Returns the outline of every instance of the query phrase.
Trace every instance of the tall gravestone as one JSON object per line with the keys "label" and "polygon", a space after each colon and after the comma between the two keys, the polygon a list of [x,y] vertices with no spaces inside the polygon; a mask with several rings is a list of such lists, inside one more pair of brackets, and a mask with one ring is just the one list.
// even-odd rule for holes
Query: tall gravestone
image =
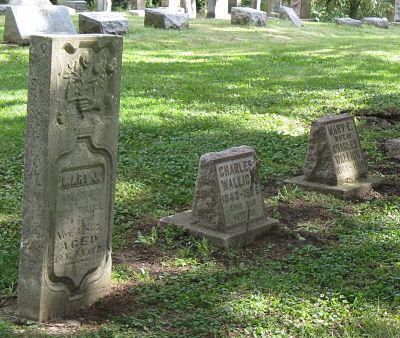
{"label": "tall gravestone", "polygon": [[394,21],[396,22],[400,22],[400,0],[395,0],[394,9]]}
{"label": "tall gravestone", "polygon": [[39,321],[45,321],[68,315],[81,308],[90,305],[109,291],[111,280],[111,238],[113,219],[116,156],[117,152],[122,38],[117,36],[85,35],[58,36],[54,35],[32,36],[30,51],[28,111],[25,144],[25,158],[22,233],[18,290],[18,310],[22,317]]}
{"label": "tall gravestone", "polygon": [[374,185],[378,184],[377,178],[368,178],[367,173],[367,167],[360,144],[353,116],[345,114],[337,116],[327,116],[314,121],[311,128],[308,151],[304,166],[304,175],[287,180],[284,182],[295,184],[303,187],[307,189],[318,191],[324,193],[330,193],[342,198],[350,198],[354,199],[362,197],[370,192]]}
{"label": "tall gravestone", "polygon": [[255,151],[251,147],[245,146],[231,148],[220,152],[201,155],[192,210],[171,216],[162,218],[159,224],[173,224],[180,226],[201,237],[206,238],[215,244],[222,247],[241,246],[261,236],[279,223],[275,220],[267,217],[258,176],[258,168]]}

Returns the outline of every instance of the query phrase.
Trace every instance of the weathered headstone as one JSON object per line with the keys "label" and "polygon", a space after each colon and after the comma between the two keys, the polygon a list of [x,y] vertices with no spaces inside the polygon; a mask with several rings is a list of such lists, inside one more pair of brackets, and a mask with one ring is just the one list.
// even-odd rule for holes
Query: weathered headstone
{"label": "weathered headstone", "polygon": [[127,33],[129,28],[128,20],[123,14],[116,12],[86,12],[79,14],[79,32],[85,34],[96,33],[107,34],[122,35]]}
{"label": "weathered headstone", "polygon": [[285,181],[285,182],[299,185],[307,189],[314,190],[325,193],[331,193],[339,197],[355,199],[362,197],[367,194],[378,183],[376,179],[369,179],[367,176],[367,167],[361,147],[353,117],[345,114],[338,116],[327,116],[314,121],[311,128],[308,151],[304,166],[304,176],[296,177]]}
{"label": "weathered headstone", "polygon": [[28,114],[25,141],[25,158],[22,231],[18,293],[18,310],[22,317],[38,321],[45,321],[69,315],[81,308],[90,305],[109,291],[111,280],[111,234],[112,230],[118,132],[122,38],[117,36],[93,35],[43,35],[31,37],[29,76]]}
{"label": "weathered headstone", "polygon": [[252,25],[261,27],[266,25],[267,17],[267,12],[259,11],[255,9],[243,7],[233,7],[231,10],[231,23],[239,25]]}
{"label": "weathered headstone", "polygon": [[363,21],[365,24],[372,25],[376,27],[384,29],[388,29],[389,27],[389,22],[386,18],[370,17],[366,17],[368,18],[364,18]]}
{"label": "weathered headstone", "polygon": [[395,139],[390,139],[386,141],[385,146],[389,157],[400,160],[400,138],[393,138]]}
{"label": "weathered headstone", "polygon": [[220,19],[229,19],[228,6],[228,0],[208,0],[207,7],[207,17],[211,18]]}
{"label": "weathered headstone", "polygon": [[361,27],[363,23],[361,20],[357,20],[350,18],[336,18],[335,21],[337,25],[346,25],[356,27]]}
{"label": "weathered headstone", "polygon": [[186,228],[190,232],[207,239],[214,244],[222,247],[241,246],[261,236],[279,223],[275,220],[267,217],[258,176],[258,168],[255,151],[251,147],[245,146],[231,148],[220,152],[201,155],[192,210],[161,219],[159,224],[174,224]]}
{"label": "weathered headstone", "polygon": [[189,28],[189,15],[186,13],[182,13],[174,10],[166,9],[146,9],[145,11],[144,26],[149,26],[157,28],[168,29],[174,29],[181,30]]}
{"label": "weathered headstone", "polygon": [[112,2],[111,0],[95,0],[95,5],[96,11],[98,11],[103,12],[101,11],[111,12]]}
{"label": "weathered headstone", "polygon": [[279,14],[281,19],[283,19],[291,21],[295,26],[299,27],[303,26],[303,23],[302,22],[294,11],[293,8],[284,6],[281,6],[279,9]]}
{"label": "weathered headstone", "polygon": [[34,6],[11,6],[7,8],[5,20],[4,39],[6,42],[20,44],[28,44],[30,36],[34,34],[38,34],[42,33],[46,34],[77,34],[73,23],[68,11],[65,7],[51,6],[42,8]]}

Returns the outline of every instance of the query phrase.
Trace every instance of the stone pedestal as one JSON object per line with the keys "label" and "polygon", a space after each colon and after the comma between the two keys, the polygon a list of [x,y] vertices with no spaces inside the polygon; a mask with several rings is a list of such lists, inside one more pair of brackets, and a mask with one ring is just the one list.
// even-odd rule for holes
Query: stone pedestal
{"label": "stone pedestal", "polygon": [[189,14],[185,13],[178,12],[177,10],[163,9],[146,9],[145,12],[144,26],[149,26],[157,28],[168,29],[175,29],[179,30],[188,29],[189,25]]}
{"label": "stone pedestal", "polygon": [[306,189],[313,190],[324,193],[330,193],[342,198],[358,199],[368,194],[373,187],[379,184],[379,179],[367,177],[367,168],[358,137],[353,117],[345,114],[338,116],[330,116],[324,117],[313,122],[310,135],[308,152],[305,160],[304,171],[304,176],[302,176],[287,180],[284,182],[298,185]]}
{"label": "stone pedestal", "polygon": [[79,32],[85,34],[90,34],[97,33],[104,34],[123,35],[127,33],[129,28],[128,20],[123,14],[116,12],[87,12],[79,14]]}
{"label": "stone pedestal", "polygon": [[231,23],[238,25],[251,25],[261,27],[266,26],[267,16],[266,12],[256,10],[251,8],[241,7],[233,7],[231,11]]}
{"label": "stone pedestal", "polygon": [[258,166],[255,155],[255,151],[249,146],[240,146],[220,152],[206,154],[201,156],[192,210],[160,219],[161,224],[172,224],[186,228],[190,232],[202,238],[206,238],[215,245],[223,247],[242,246],[260,237],[270,230],[278,225],[277,220],[267,217],[258,179]]}
{"label": "stone pedestal", "polygon": [[18,311],[23,318],[39,321],[46,321],[70,315],[82,308],[90,305],[109,292],[111,281],[111,248],[119,116],[120,76],[122,49],[122,38],[114,36],[88,35],[43,35],[31,37],[29,73],[28,110],[25,138],[25,157],[22,230],[18,292]]}

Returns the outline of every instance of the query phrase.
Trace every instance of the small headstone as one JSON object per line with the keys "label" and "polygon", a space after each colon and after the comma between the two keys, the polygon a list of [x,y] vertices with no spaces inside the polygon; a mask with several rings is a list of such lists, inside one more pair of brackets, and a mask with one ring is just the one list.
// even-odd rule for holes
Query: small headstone
{"label": "small headstone", "polygon": [[65,7],[61,6],[35,7],[37,6],[11,6],[7,8],[5,20],[4,40],[10,43],[23,44],[28,44],[30,36],[36,34],[61,34],[65,35],[72,34],[76,34],[76,30],[68,11]]}
{"label": "small headstone", "polygon": [[367,174],[367,167],[361,147],[353,117],[345,114],[338,116],[327,116],[319,119],[313,122],[311,128],[308,151],[304,166],[304,176],[286,180],[285,182],[299,185],[307,189],[314,190],[325,193],[331,193],[339,197],[356,199],[362,197],[368,193],[377,182],[375,179],[368,179]]}
{"label": "small headstone", "polygon": [[254,149],[247,146],[241,146],[228,149],[224,151],[204,154],[200,160],[192,211],[188,211],[172,216],[166,217],[160,220],[160,224],[174,224],[186,228],[190,232],[207,239],[214,244],[222,247],[243,246],[261,236],[279,223],[275,220],[267,217],[258,176],[258,166]]}
{"label": "small headstone", "polygon": [[25,158],[22,231],[18,291],[18,310],[21,317],[38,321],[46,321],[70,315],[82,308],[91,304],[109,292],[111,283],[111,246],[119,117],[120,79],[122,48],[122,38],[116,36],[94,35],[41,35],[31,37],[29,73],[28,110],[25,143]]}
{"label": "small headstone", "polygon": [[393,138],[395,139],[390,139],[386,141],[385,146],[389,157],[400,160],[400,138]]}
{"label": "small headstone", "polygon": [[95,5],[96,11],[101,12],[105,11],[106,12],[111,12],[112,2],[111,0],[95,0]]}
{"label": "small headstone", "polygon": [[230,17],[228,11],[228,0],[208,0],[207,7],[207,18],[223,19],[227,20],[231,18]]}
{"label": "small headstone", "polygon": [[123,35],[127,33],[129,28],[128,19],[122,14],[115,12],[86,12],[79,14],[79,32],[86,34],[97,33],[104,34]]}
{"label": "small headstone", "polygon": [[388,29],[389,27],[389,21],[385,18],[371,17],[367,17],[369,18],[364,18],[363,21],[365,24],[372,25],[376,27],[384,29]]}
{"label": "small headstone", "polygon": [[189,15],[186,13],[182,13],[177,11],[166,9],[146,9],[145,11],[144,26],[151,26],[156,28],[169,29],[176,29],[181,30],[189,28]]}
{"label": "small headstone", "polygon": [[350,18],[336,18],[335,21],[337,25],[346,25],[356,27],[360,27],[362,26],[362,22],[361,20],[357,20]]}
{"label": "small headstone", "polygon": [[302,27],[303,25],[302,21],[299,18],[293,9],[294,8],[283,6],[282,5],[279,9],[279,14],[281,19],[283,19],[291,21],[294,25],[298,27]]}
{"label": "small headstone", "polygon": [[239,25],[252,25],[261,27],[266,25],[267,13],[265,12],[250,8],[242,7],[233,7],[231,10],[231,23]]}

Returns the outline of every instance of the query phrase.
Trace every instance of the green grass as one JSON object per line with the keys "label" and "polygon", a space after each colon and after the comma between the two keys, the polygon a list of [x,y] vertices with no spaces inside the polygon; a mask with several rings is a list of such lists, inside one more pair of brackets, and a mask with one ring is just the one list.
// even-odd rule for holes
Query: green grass
{"label": "green grass", "polygon": [[[245,28],[233,26],[224,21],[201,20],[191,21],[189,30],[180,32],[144,28],[141,18],[130,18],[130,32],[124,39],[116,208],[113,247],[117,253],[130,244],[129,230],[146,221],[150,225],[137,237],[136,246],[150,251],[159,246],[167,256],[159,258],[165,270],[155,275],[150,268],[138,269],[125,264],[116,264],[113,271],[114,284],[127,286],[124,297],[133,301],[123,314],[108,313],[95,328],[88,324],[80,329],[80,335],[90,337],[157,336],[289,336],[400,337],[400,232],[400,193],[355,203],[342,202],[330,197],[286,189],[280,184],[283,179],[300,173],[305,155],[310,123],[316,118],[345,111],[361,117],[358,122],[360,137],[372,170],[384,165],[394,171],[399,163],[386,160],[381,143],[387,138],[399,135],[400,123],[371,127],[371,120],[363,117],[374,115],[398,120],[400,99],[400,28],[392,27],[387,31],[365,26],[361,29],[338,27],[332,24],[308,23],[300,30],[284,22],[270,20],[266,28]],[[283,218],[282,207],[301,217],[304,207],[323,210],[325,219],[318,215],[295,221],[286,231],[289,240],[243,250],[220,251],[173,228],[153,230],[155,219],[191,207],[199,157],[204,153],[246,144],[255,148],[262,162],[261,175],[263,183],[281,187],[280,195],[267,201],[275,215]],[[25,116],[27,91],[28,48],[1,44],[0,49],[0,275],[0,306],[13,301],[17,284]],[[39,334],[42,327],[0,318],[0,335],[11,335],[24,330],[27,335]],[[0,17],[1,35],[5,19]]]}

